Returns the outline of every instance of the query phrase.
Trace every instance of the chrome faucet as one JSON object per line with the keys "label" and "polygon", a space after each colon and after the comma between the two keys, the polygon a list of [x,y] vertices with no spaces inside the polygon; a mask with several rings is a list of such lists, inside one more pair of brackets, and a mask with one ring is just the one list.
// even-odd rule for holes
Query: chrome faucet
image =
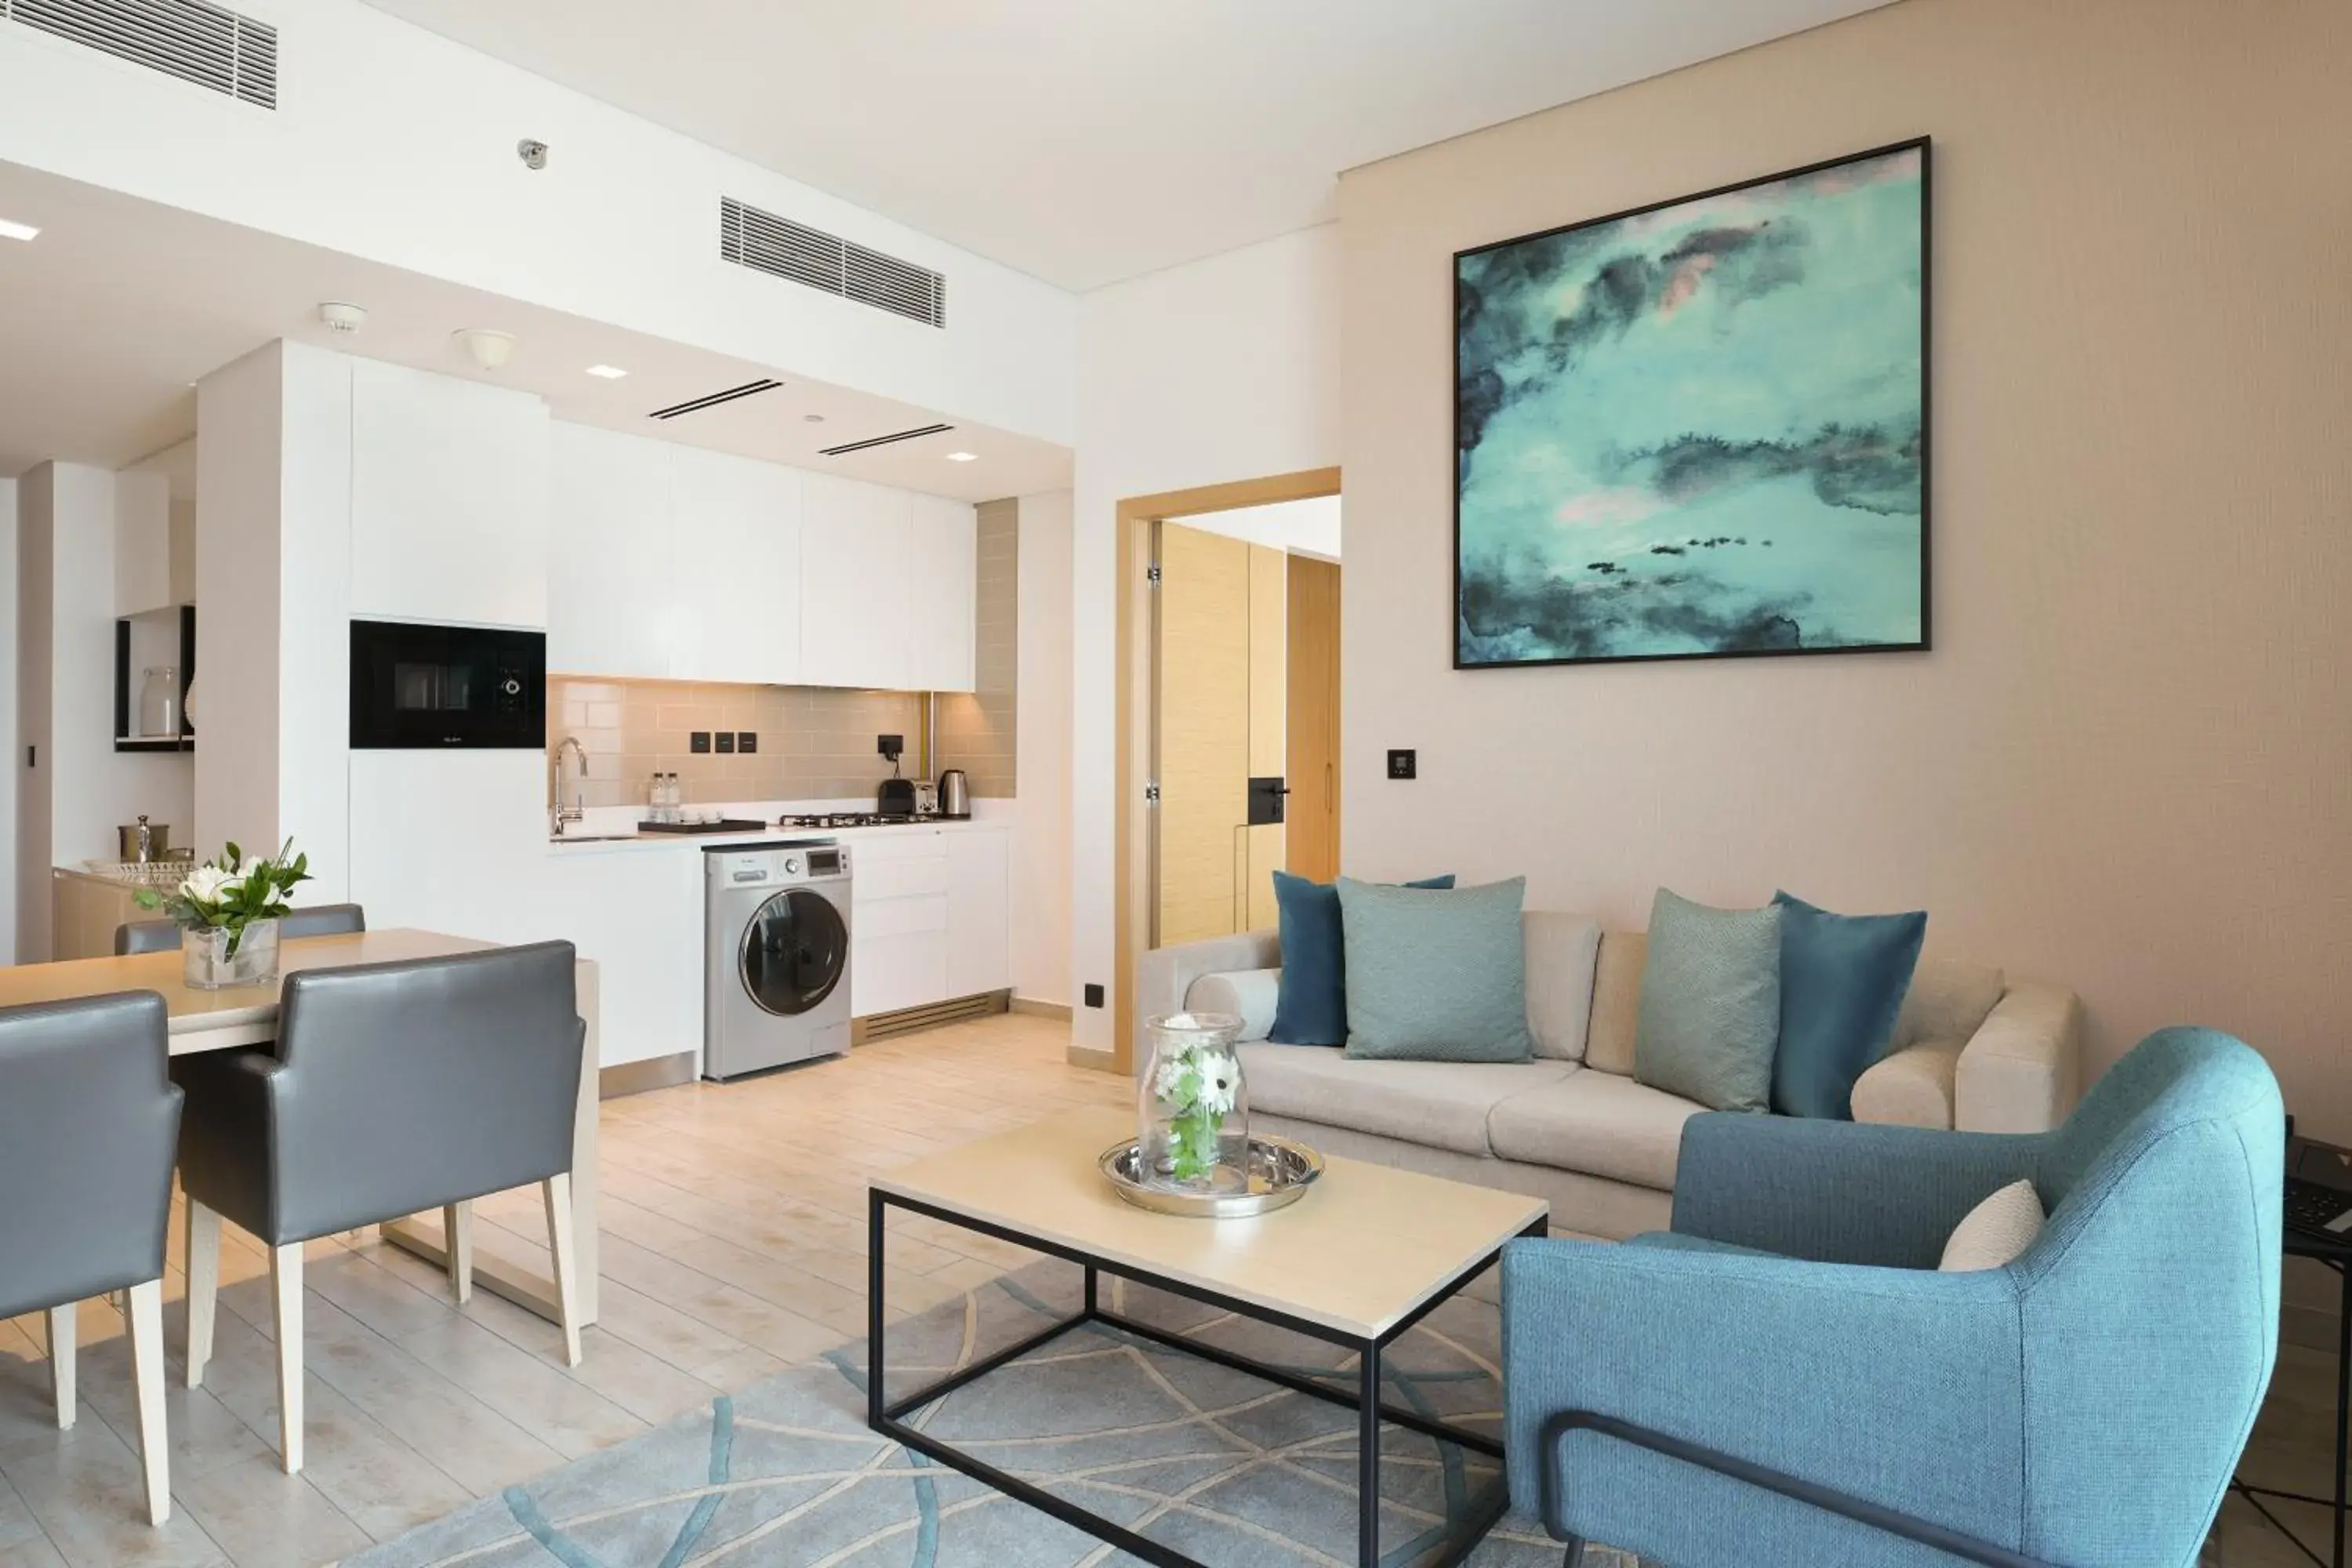
{"label": "chrome faucet", "polygon": [[561,837],[567,825],[583,820],[584,814],[584,789],[574,781],[574,803],[567,806],[562,802],[565,781],[565,754],[567,750],[578,757],[578,777],[583,780],[590,770],[584,748],[576,737],[566,735],[555,747],[551,754],[552,780],[551,791],[551,837]]}

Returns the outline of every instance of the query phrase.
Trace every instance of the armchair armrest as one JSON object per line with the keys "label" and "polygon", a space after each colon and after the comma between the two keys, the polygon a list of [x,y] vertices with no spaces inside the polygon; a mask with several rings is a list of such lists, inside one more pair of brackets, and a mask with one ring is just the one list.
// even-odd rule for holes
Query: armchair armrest
{"label": "armchair armrest", "polygon": [[1684,1124],[1673,1210],[1674,1231],[1792,1258],[1915,1269],[1934,1269],[1952,1230],[1974,1205],[2000,1186],[2035,1175],[2045,1143],[2041,1137],[1958,1133],[1923,1129],[1735,1113],[1708,1113]]}
{"label": "armchair armrest", "polygon": [[[1753,1561],[1758,1542],[1769,1542],[1773,1562],[1853,1562],[1885,1550],[1876,1530],[1738,1475],[1740,1464],[1999,1548],[2020,1549],[2025,1466],[2018,1287],[2007,1271],[1954,1274],[1828,1265],[1710,1250],[1521,1240],[1507,1247],[1503,1268],[1505,1436],[1513,1505],[1555,1530],[1675,1563]],[[1729,1473],[1643,1447],[1607,1429],[1613,1421],[1734,1462]],[[1570,1411],[1607,1419],[1597,1426],[1562,1421]]]}
{"label": "armchair armrest", "polygon": [[275,1186],[270,1172],[277,1157],[276,1100],[285,1066],[268,1047],[196,1053],[173,1059],[173,1074],[186,1094],[179,1149],[182,1183],[188,1194],[256,1236],[273,1233]]}
{"label": "armchair armrest", "polygon": [[1961,1131],[1985,1132],[2036,1132],[2051,1130],[2064,1121],[2079,1098],[2083,1010],[2078,996],[2062,987],[2038,983],[2013,984],[1961,1051],[1956,1072],[1953,1125]]}
{"label": "armchair armrest", "polygon": [[1132,1070],[1139,1074],[1150,1058],[1142,1032],[1144,1021],[1151,1016],[1182,1011],[1192,982],[1208,973],[1275,968],[1281,963],[1278,935],[1275,930],[1264,930],[1150,950],[1141,956],[1139,966]]}

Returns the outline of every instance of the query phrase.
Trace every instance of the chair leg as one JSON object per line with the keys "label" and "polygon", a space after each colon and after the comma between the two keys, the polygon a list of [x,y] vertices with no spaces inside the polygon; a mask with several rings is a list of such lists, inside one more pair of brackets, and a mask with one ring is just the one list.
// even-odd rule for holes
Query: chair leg
{"label": "chair leg", "polygon": [[1563,1568],[1580,1568],[1585,1553],[1585,1544],[1580,1538],[1570,1537],[1566,1539]]}
{"label": "chair leg", "polygon": [[281,1463],[287,1475],[298,1474],[302,1468],[303,1394],[302,1355],[302,1300],[303,1250],[300,1242],[271,1248],[271,1275],[274,1301],[274,1329],[278,1349],[281,1416]]}
{"label": "chair leg", "polygon": [[188,1388],[201,1387],[204,1371],[213,1352],[219,1273],[221,1215],[191,1199],[186,1203],[186,1271],[188,1304],[185,1379]]}
{"label": "chair leg", "polygon": [[449,1287],[453,1301],[461,1306],[469,1301],[473,1284],[473,1234],[471,1200],[444,1205],[443,1214],[446,1259]]}
{"label": "chair leg", "polygon": [[78,1303],[68,1303],[47,1310],[48,1350],[58,1429],[71,1429],[77,1415],[76,1365]]}
{"label": "chair leg", "polygon": [[161,1526],[171,1515],[164,1386],[165,1381],[162,1315],[162,1280],[136,1284],[127,1290],[131,1344],[137,1396],[140,1440],[151,1524]]}
{"label": "chair leg", "polygon": [[568,1172],[547,1178],[542,1184],[551,1253],[552,1258],[568,1365],[576,1367],[582,1361],[581,1335],[578,1322],[571,1178]]}

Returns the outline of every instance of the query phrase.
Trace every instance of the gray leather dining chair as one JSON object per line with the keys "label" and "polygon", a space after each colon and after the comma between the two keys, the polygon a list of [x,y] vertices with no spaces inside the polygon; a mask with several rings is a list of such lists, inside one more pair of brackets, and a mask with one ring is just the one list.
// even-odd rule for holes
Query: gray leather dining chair
{"label": "gray leather dining chair", "polygon": [[302,1258],[305,1241],[441,1207],[445,1219],[452,1294],[463,1301],[470,1288],[470,1201],[537,1182],[542,1190],[567,1363],[581,1361],[570,1180],[585,1023],[577,1016],[572,944],[554,942],[455,956],[301,971],[286,978],[276,1042],[255,1049],[194,1053],[178,1063],[188,1105],[180,1140],[181,1181],[188,1200],[188,1385],[200,1386],[214,1339],[221,1220],[231,1221],[269,1247],[280,1373],[281,1461],[289,1475],[302,1467]]}
{"label": "gray leather dining chair", "polygon": [[0,1320],[45,1308],[58,1426],[75,1425],[78,1303],[125,1290],[149,1518],[159,1526],[170,1516],[161,1296],[174,1152],[184,1099],[167,1077],[167,1019],[163,999],[155,992],[131,992],[79,1000],[0,1009],[0,1187],[13,1195],[0,1209]]}
{"label": "gray leather dining chair", "polygon": [[[338,903],[295,910],[280,921],[280,939],[362,932],[367,929],[362,906],[356,903]],[[117,956],[177,949],[181,944],[181,927],[170,919],[127,922],[115,928],[114,952]]]}

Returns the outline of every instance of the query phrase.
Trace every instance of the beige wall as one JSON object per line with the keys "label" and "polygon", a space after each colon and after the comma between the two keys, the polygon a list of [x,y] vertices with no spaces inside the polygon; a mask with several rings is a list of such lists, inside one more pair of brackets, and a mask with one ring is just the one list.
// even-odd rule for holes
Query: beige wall
{"label": "beige wall", "polygon": [[[1843,909],[1928,908],[1930,947],[2072,983],[2088,999],[2099,1066],[2154,1026],[2188,1020],[2231,1028],[2267,1052],[2312,1130],[2352,1140],[2352,6],[2330,0],[1907,0],[1902,5],[1357,171],[1342,178],[1347,544],[1345,624],[1346,863],[1356,876],[1528,873],[1531,902],[1639,924],[1659,883],[1707,900],[1754,903],[1780,886]],[[1450,668],[1451,251],[1892,142],[1925,132],[1935,142],[1933,653],[1456,673]],[[1384,782],[1383,752],[1418,746],[1419,782]]]}

